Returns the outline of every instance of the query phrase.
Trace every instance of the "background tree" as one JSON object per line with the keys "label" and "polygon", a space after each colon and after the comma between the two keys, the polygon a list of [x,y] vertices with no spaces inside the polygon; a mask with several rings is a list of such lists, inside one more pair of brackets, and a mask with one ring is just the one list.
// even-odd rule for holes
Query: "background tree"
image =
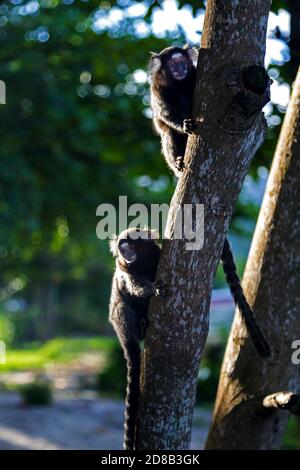
{"label": "background tree", "polygon": [[[223,363],[213,422],[207,444],[207,449],[277,449],[280,445],[289,414],[278,410],[281,408],[299,413],[299,407],[294,406],[300,398],[291,394],[278,394],[283,391],[299,392],[300,388],[299,364],[292,362],[292,342],[299,339],[300,323],[298,312],[300,297],[299,285],[300,281],[299,260],[300,214],[300,163],[299,159],[300,125],[300,71],[299,71],[282,129],[274,159],[244,276],[244,285],[248,296],[260,322],[266,332],[274,350],[273,360],[267,363],[260,361],[254,356],[244,327],[238,314],[235,318]],[[278,392],[277,400],[265,397]],[[239,433],[235,431],[239,422]]]}

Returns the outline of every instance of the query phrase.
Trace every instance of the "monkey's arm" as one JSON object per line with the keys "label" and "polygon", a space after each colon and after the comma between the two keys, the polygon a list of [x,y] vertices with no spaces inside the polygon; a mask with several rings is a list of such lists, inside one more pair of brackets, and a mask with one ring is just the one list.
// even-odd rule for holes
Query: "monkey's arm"
{"label": "monkey's arm", "polygon": [[189,133],[185,125],[185,121],[191,122],[191,111],[187,103],[183,102],[178,103],[174,103],[170,98],[165,97],[161,98],[154,95],[152,95],[152,108],[156,119],[164,123],[164,124],[180,133]]}
{"label": "monkey's arm", "polygon": [[166,296],[166,286],[161,281],[153,282],[141,280],[137,280],[132,277],[128,275],[124,278],[126,289],[129,294],[133,295],[140,298],[144,298],[152,296],[152,295],[157,296]]}
{"label": "monkey's arm", "polygon": [[171,113],[170,111],[165,111],[158,114],[158,118],[166,124],[166,125],[180,133],[185,133],[184,130],[183,124],[185,118],[183,118],[175,113]]}
{"label": "monkey's arm", "polygon": [[195,127],[196,129],[195,122],[191,118],[186,116],[186,115],[179,116],[176,112],[165,111],[165,112],[158,114],[158,118],[166,124],[166,125],[180,133],[187,134],[194,134],[195,132]]}
{"label": "monkey's arm", "polygon": [[190,114],[187,109],[186,112],[183,112],[173,105],[169,106],[165,104],[164,106],[159,107],[156,113],[157,118],[163,122],[169,127],[175,130],[180,133],[186,133],[184,123],[186,120],[190,120]]}

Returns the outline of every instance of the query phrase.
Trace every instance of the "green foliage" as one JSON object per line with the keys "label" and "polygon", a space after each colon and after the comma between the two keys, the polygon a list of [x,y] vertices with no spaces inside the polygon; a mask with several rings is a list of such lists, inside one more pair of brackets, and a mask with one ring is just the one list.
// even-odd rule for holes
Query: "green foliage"
{"label": "green foliage", "polygon": [[117,397],[124,397],[126,388],[126,365],[123,352],[119,344],[117,342],[106,356],[106,364],[103,370],[98,374],[97,381],[97,389],[101,395],[108,393],[109,395],[113,395]]}
{"label": "green foliage", "polygon": [[[77,1],[70,6],[60,2],[40,2],[40,8],[33,14],[19,14],[19,8],[6,1],[0,7],[0,45],[1,79],[7,83],[7,104],[0,107],[1,152],[0,167],[0,216],[1,222],[0,247],[1,271],[0,280],[7,298],[17,294],[7,287],[17,278],[22,280],[21,293],[31,307],[16,319],[26,323],[24,329],[18,328],[19,338],[38,337],[44,339],[45,333],[40,325],[48,328],[48,337],[60,331],[68,333],[75,331],[98,331],[106,315],[112,265],[107,242],[100,242],[95,235],[97,206],[103,202],[118,203],[118,195],[127,195],[130,202],[163,202],[169,199],[172,189],[171,178],[159,154],[159,141],[153,135],[151,122],[142,112],[147,108],[148,84],[134,81],[134,70],[146,69],[150,50],[163,48],[167,41],[150,36],[137,40],[132,31],[135,18],[128,18],[120,29],[122,39],[106,32],[95,32],[92,27],[94,15],[99,9],[99,3],[91,1],[84,3]],[[55,285],[57,291],[56,316],[50,329],[47,324],[51,307],[47,303],[47,291],[49,284]],[[155,182],[161,174],[166,176],[166,184],[159,186],[141,186],[136,179],[145,173]],[[88,311],[90,315],[82,315],[82,311]],[[103,312],[103,317],[99,319],[99,312]]]}
{"label": "green foliage", "polygon": [[0,341],[4,341],[6,345],[6,347],[12,343],[14,338],[14,325],[12,321],[6,316],[0,314]]}
{"label": "green foliage", "polygon": [[[16,4],[6,0],[0,4],[0,78],[7,84],[7,104],[0,107],[1,158],[0,163],[0,222],[1,302],[11,298],[25,300],[25,307],[14,314],[16,340],[47,339],[59,334],[72,334],[77,331],[90,334],[104,332],[113,262],[108,252],[107,242],[98,240],[95,235],[97,206],[105,201],[117,205],[119,195],[128,195],[128,203],[168,203],[174,189],[174,181],[160,154],[159,140],[153,133],[149,112],[148,84],[143,74],[137,79],[136,71],[146,71],[150,50],[157,51],[170,44],[186,42],[185,34],[180,28],[160,38],[151,32],[152,15],[163,3],[159,1],[147,0],[145,12],[136,16],[128,14],[128,8],[137,3],[132,0],[100,3],[94,0],[82,1],[42,0],[36,3],[19,0]],[[259,165],[269,167],[278,134],[278,125],[269,130],[268,138],[252,164],[251,173],[256,178]],[[257,204],[239,201],[232,229],[249,237],[249,230],[243,229],[247,221],[254,221],[258,212]],[[187,3],[180,0],[178,7],[188,9],[195,14],[205,6],[205,2],[193,0]],[[283,79],[291,84],[293,77],[289,69],[275,64]],[[121,12],[120,22],[108,22],[111,10]],[[288,8],[287,1],[272,1],[272,9]],[[274,113],[282,116],[282,110],[274,108]]]}
{"label": "green foliage", "polygon": [[50,382],[44,379],[36,379],[33,383],[27,384],[20,387],[20,393],[22,397],[23,401],[25,405],[34,406],[43,406],[50,405],[53,399],[52,390]]}
{"label": "green foliage", "polygon": [[49,341],[43,344],[37,343],[26,343],[22,348],[20,345],[18,349],[8,349],[6,355],[6,363],[0,366],[0,371],[13,371],[31,369],[38,369],[46,367],[50,363],[66,363],[75,359],[81,354],[93,351],[99,351],[99,353],[109,353],[115,347],[116,339],[111,337],[92,337],[90,338],[58,338]]}
{"label": "green foliage", "polygon": [[289,417],[288,425],[285,433],[283,441],[282,448],[286,450],[300,450],[300,421],[299,416],[296,416],[291,414]]}

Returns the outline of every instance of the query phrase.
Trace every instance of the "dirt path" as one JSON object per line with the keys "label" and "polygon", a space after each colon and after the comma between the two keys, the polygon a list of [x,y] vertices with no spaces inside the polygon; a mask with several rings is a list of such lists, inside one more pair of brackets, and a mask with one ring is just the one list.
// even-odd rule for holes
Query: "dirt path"
{"label": "dirt path", "polygon": [[[122,448],[123,402],[104,399],[99,399],[91,392],[76,394],[57,394],[53,405],[46,407],[26,407],[22,405],[21,400],[18,394],[10,392],[11,393],[0,393],[0,449],[30,449],[34,450],[59,449],[107,449],[114,450]],[[210,419],[210,413],[205,410],[197,409],[195,414],[191,449],[199,449],[203,447]]]}

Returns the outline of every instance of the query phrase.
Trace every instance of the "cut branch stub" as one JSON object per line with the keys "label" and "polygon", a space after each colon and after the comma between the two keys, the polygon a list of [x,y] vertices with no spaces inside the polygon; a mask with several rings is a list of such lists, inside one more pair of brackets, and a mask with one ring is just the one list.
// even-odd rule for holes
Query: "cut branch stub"
{"label": "cut branch stub", "polygon": [[263,66],[255,65],[246,66],[242,65],[232,65],[224,68],[220,75],[226,84],[225,91],[228,103],[224,115],[220,118],[219,123],[224,130],[230,133],[245,132],[251,127],[255,120],[257,115],[270,100],[270,86],[272,82]]}
{"label": "cut branch stub", "polygon": [[243,89],[235,96],[235,102],[240,105],[243,111],[247,117],[250,117],[261,111],[264,106],[270,101],[270,86],[272,81],[263,67],[257,65],[253,65],[244,69],[242,73]]}
{"label": "cut branch stub", "polygon": [[286,391],[281,391],[283,392],[278,392],[271,395],[266,396],[263,400],[262,405],[265,409],[272,410],[276,409],[285,410],[297,415],[300,415],[300,395],[292,392]]}
{"label": "cut branch stub", "polygon": [[[209,88],[205,88],[200,85],[199,94],[209,94],[205,115],[194,116],[196,125],[194,133],[203,135],[203,132],[213,132],[214,136],[211,142],[217,143],[215,136],[216,123],[218,127],[218,131],[224,133],[223,138],[218,140],[221,144],[227,138],[229,134],[234,134],[248,132],[252,126],[257,123],[257,117],[260,112],[262,121],[264,120],[262,109],[270,100],[270,86],[272,82],[264,68],[259,65],[251,65],[243,63],[232,63],[215,70],[207,82],[210,84]],[[206,54],[202,53],[203,61]]]}

